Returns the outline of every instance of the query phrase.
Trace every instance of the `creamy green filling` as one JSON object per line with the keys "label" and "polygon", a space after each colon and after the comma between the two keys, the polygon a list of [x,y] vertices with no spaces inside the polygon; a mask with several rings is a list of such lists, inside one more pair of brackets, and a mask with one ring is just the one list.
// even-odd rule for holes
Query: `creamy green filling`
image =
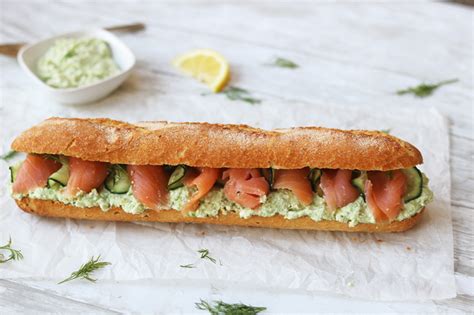
{"label": "creamy green filling", "polygon": [[[254,210],[240,206],[226,198],[222,188],[213,188],[200,202],[199,207],[194,211],[189,213],[190,216],[199,217],[211,217],[232,212],[238,213],[241,218],[248,218],[252,216],[270,217],[280,215],[287,219],[294,219],[307,216],[316,221],[329,220],[347,223],[351,227],[361,223],[375,223],[375,219],[363,198],[360,197],[353,202],[335,211],[330,211],[323,198],[315,194],[311,205],[305,206],[300,203],[293,193],[288,190],[278,190],[272,192],[262,199],[262,205]],[[114,194],[105,189],[95,190],[89,193],[81,193],[74,197],[64,195],[64,188],[59,189],[45,188],[37,188],[26,195],[18,194],[12,195],[17,199],[24,197],[36,199],[57,201],[83,208],[100,207],[104,212],[113,207],[119,207],[128,213],[137,214],[141,213],[146,209],[133,195],[131,190],[125,194]],[[423,186],[422,193],[419,197],[404,204],[403,208],[396,220],[401,221],[415,215],[433,199],[433,193],[428,187],[428,180],[423,173]],[[194,188],[181,187],[170,192],[168,209],[181,210],[194,192]]]}
{"label": "creamy green filling", "polygon": [[37,67],[37,74],[40,79],[50,86],[57,88],[72,88],[87,85],[99,81],[116,74],[120,71],[112,57],[112,53],[108,45],[105,41],[94,38],[64,38],[56,41],[53,45],[38,62]]}

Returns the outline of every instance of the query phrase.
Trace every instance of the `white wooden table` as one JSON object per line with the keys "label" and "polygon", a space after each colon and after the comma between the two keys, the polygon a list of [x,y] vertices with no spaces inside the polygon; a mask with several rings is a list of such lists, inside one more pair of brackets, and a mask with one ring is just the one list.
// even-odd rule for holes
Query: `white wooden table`
{"label": "white wooden table", "polygon": [[[134,76],[114,95],[96,106],[107,117],[111,102],[125,101],[146,103],[148,95],[197,97],[202,89],[199,85],[170,71],[169,61],[175,55],[192,48],[211,47],[223,53],[232,63],[233,83],[250,91],[267,102],[278,100],[340,104],[348,106],[374,107],[387,106],[438,108],[451,121],[452,204],[455,247],[455,269],[458,282],[470,285],[474,282],[474,230],[474,187],[473,164],[474,149],[473,112],[473,10],[469,7],[447,3],[407,2],[339,3],[327,2],[293,2],[272,4],[268,2],[182,2],[175,4],[146,2],[61,3],[2,0],[0,8],[0,42],[31,41],[58,33],[95,26],[106,26],[137,21],[146,23],[147,29],[145,33],[121,36],[140,59]],[[194,305],[200,298],[213,299],[267,306],[271,312],[291,313],[367,311],[380,312],[407,311],[415,312],[452,311],[473,312],[474,297],[462,293],[452,300],[400,303],[372,302],[322,294],[274,293],[267,289],[254,292],[227,284],[215,287],[205,283],[188,284],[143,282],[127,283],[98,283],[94,285],[78,282],[63,286],[40,280],[16,281],[0,280],[0,313],[20,311],[111,313],[136,311],[170,313],[196,313]],[[0,57],[0,113],[8,111],[9,89],[18,90],[18,97],[23,97],[26,103],[35,101],[20,94],[30,89],[30,83],[12,58]],[[460,82],[444,87],[426,99],[395,96],[394,91],[426,81],[436,81],[459,77]],[[262,65],[277,56],[288,58],[301,65],[300,70],[270,77],[262,75]]]}

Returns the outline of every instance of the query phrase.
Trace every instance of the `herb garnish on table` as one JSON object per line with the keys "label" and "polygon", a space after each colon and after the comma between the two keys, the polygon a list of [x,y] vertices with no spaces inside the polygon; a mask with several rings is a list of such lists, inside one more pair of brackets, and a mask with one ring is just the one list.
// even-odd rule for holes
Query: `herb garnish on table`
{"label": "herb garnish on table", "polygon": [[266,310],[266,307],[259,307],[250,305],[246,305],[241,303],[233,304],[226,303],[222,301],[214,301],[210,303],[201,299],[199,303],[195,303],[197,309],[202,310],[206,310],[212,315],[222,315],[220,314],[226,315],[231,314],[246,315],[254,315]]}
{"label": "herb garnish on table", "polygon": [[[202,249],[200,249],[196,252],[200,254],[200,258],[202,259],[206,259],[210,261],[215,264],[216,264],[217,260],[209,255],[209,250],[204,248]],[[183,264],[178,267],[185,268],[196,268],[196,265],[192,263],[188,264]],[[219,260],[220,265],[222,266],[222,262]]]}
{"label": "herb garnish on table", "polygon": [[[12,241],[10,236],[8,243],[6,245],[0,246],[0,263],[5,263],[12,260],[16,260],[17,261],[23,259],[23,254],[22,256],[21,250],[17,250],[11,247]],[[10,256],[6,258],[5,257],[5,256],[1,253],[5,251],[9,252]]]}
{"label": "herb garnish on table", "polygon": [[414,87],[411,87],[397,91],[397,95],[413,94],[417,97],[422,98],[432,95],[433,92],[440,87],[444,85],[450,84],[460,81],[457,79],[453,79],[449,80],[441,81],[439,82],[434,84],[430,84],[422,83]]}
{"label": "herb garnish on table", "polygon": [[92,257],[88,262],[84,264],[76,271],[71,273],[71,275],[67,278],[58,283],[59,284],[60,284],[76,279],[80,278],[85,279],[92,282],[96,282],[98,280],[91,277],[91,273],[99,269],[106,267],[107,265],[111,265],[111,263],[107,262],[101,262],[100,259],[100,255],[96,258]]}
{"label": "herb garnish on table", "polygon": [[201,250],[197,250],[199,251],[197,252],[201,254],[200,258],[203,259],[207,259],[209,260],[215,264],[216,263],[216,259],[210,256],[209,255],[209,250],[207,249],[199,249]]}
{"label": "herb garnish on table", "polygon": [[0,160],[1,158],[2,160],[7,161],[11,159],[19,153],[16,151],[11,150],[9,151],[4,154],[0,156]]}
{"label": "herb garnish on table", "polygon": [[294,69],[299,67],[299,65],[294,62],[290,60],[285,58],[278,57],[270,64],[267,65],[278,67]]}
{"label": "herb garnish on table", "polygon": [[237,87],[233,86],[229,86],[229,87],[225,89],[221,92],[220,93],[224,94],[228,99],[234,101],[234,100],[238,100],[252,104],[252,105],[261,103],[260,99],[253,98],[248,91],[242,88]]}
{"label": "herb garnish on table", "polygon": [[196,268],[194,264],[184,264],[179,266],[182,268]]}

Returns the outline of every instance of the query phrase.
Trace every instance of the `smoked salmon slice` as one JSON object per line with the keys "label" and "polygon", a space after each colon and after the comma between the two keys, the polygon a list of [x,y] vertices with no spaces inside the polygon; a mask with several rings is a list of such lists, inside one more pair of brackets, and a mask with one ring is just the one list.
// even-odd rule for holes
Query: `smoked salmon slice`
{"label": "smoked salmon slice", "polygon": [[224,171],[223,175],[223,179],[227,181],[224,186],[224,194],[229,200],[233,201],[242,206],[247,208],[254,209],[261,204],[260,198],[263,196],[268,194],[270,189],[269,185],[258,169],[241,169],[235,168]]}
{"label": "smoked salmon slice", "polygon": [[388,220],[387,216],[384,213],[378,206],[376,203],[373,193],[373,185],[371,181],[368,179],[365,183],[365,195],[368,206],[374,216],[376,222],[378,223],[383,222],[387,222]]}
{"label": "smoked salmon slice", "polygon": [[377,222],[390,221],[394,220],[399,214],[403,205],[403,195],[406,193],[407,181],[406,177],[401,170],[393,170],[395,171],[384,172],[376,171],[368,172],[368,179],[365,185],[365,193],[367,202]]}
{"label": "smoked salmon slice", "polygon": [[150,165],[127,165],[127,171],[131,180],[133,195],[145,206],[150,209],[158,210],[167,204],[168,196],[167,184],[168,182],[168,176],[162,166]]}
{"label": "smoked salmon slice", "polygon": [[344,170],[340,169],[338,170],[323,170],[320,183],[320,186],[323,192],[325,201],[330,211],[333,211],[346,205],[354,201],[358,198],[359,194],[358,190],[351,184],[352,174],[352,170]]}
{"label": "smoked salmon slice", "polygon": [[[220,174],[220,169],[214,168],[198,168],[199,174],[194,173],[195,177],[189,176],[184,178],[184,184],[189,187],[196,186],[197,190],[191,197],[188,202],[183,208],[184,212],[192,211],[196,209],[199,204],[199,200],[207,194],[212,188],[216,182]],[[192,171],[188,174],[193,174]]]}
{"label": "smoked salmon slice", "polygon": [[75,196],[78,192],[83,192],[87,193],[100,186],[105,180],[108,174],[108,164],[104,162],[88,161],[73,157],[69,157],[69,169],[70,171],[69,178],[66,189],[66,193],[71,196]]}
{"label": "smoked salmon slice", "polygon": [[19,170],[12,188],[13,193],[27,193],[33,189],[46,186],[48,178],[50,176],[61,168],[61,163],[49,157],[35,154],[28,154],[25,160],[22,164]]}
{"label": "smoked salmon slice", "polygon": [[185,175],[183,179],[183,184],[186,186],[190,186],[194,185],[192,183],[195,178],[200,175],[200,171],[194,168],[188,167],[187,166]]}
{"label": "smoked salmon slice", "polygon": [[273,188],[278,189],[288,189],[292,191],[303,205],[308,205],[312,203],[313,199],[313,193],[310,182],[308,178],[309,172],[310,172],[309,168],[302,168],[304,169],[286,170],[276,170],[275,179],[273,186]]}

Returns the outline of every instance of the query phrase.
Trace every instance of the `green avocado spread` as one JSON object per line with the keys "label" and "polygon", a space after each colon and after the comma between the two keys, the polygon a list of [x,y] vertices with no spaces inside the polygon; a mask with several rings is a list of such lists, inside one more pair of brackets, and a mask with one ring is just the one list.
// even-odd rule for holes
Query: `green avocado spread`
{"label": "green avocado spread", "polygon": [[[254,210],[240,206],[226,198],[222,188],[214,187],[206,196],[201,199],[199,207],[194,211],[189,213],[190,216],[199,217],[211,217],[235,211],[242,218],[248,218],[252,216],[270,217],[276,215],[280,215],[287,219],[293,219],[307,216],[316,221],[327,220],[343,222],[352,227],[360,223],[375,223],[375,218],[362,197],[347,205],[334,211],[329,210],[323,198],[315,194],[312,204],[305,206],[300,203],[293,193],[288,190],[279,190],[273,191],[263,198],[261,206]],[[105,212],[113,207],[121,207],[126,213],[139,214],[147,209],[135,198],[130,190],[124,194],[114,194],[104,188],[87,193],[81,193],[74,197],[69,197],[64,194],[64,188],[37,188],[26,195],[14,194],[14,198],[19,199],[26,197],[34,199],[51,200],[73,205],[80,208],[99,207]],[[403,208],[396,220],[401,221],[417,214],[427,204],[433,200],[433,193],[428,187],[428,178],[423,174],[423,183],[422,192],[419,197],[404,204]],[[169,203],[166,209],[181,210],[194,192],[193,188],[183,187],[170,191]]]}
{"label": "green avocado spread", "polygon": [[73,88],[91,84],[109,77],[116,74],[120,71],[112,57],[112,54],[108,44],[104,40],[93,38],[64,38],[56,41],[52,47],[48,49],[46,53],[38,60],[36,73],[40,79],[50,86],[56,88]]}

